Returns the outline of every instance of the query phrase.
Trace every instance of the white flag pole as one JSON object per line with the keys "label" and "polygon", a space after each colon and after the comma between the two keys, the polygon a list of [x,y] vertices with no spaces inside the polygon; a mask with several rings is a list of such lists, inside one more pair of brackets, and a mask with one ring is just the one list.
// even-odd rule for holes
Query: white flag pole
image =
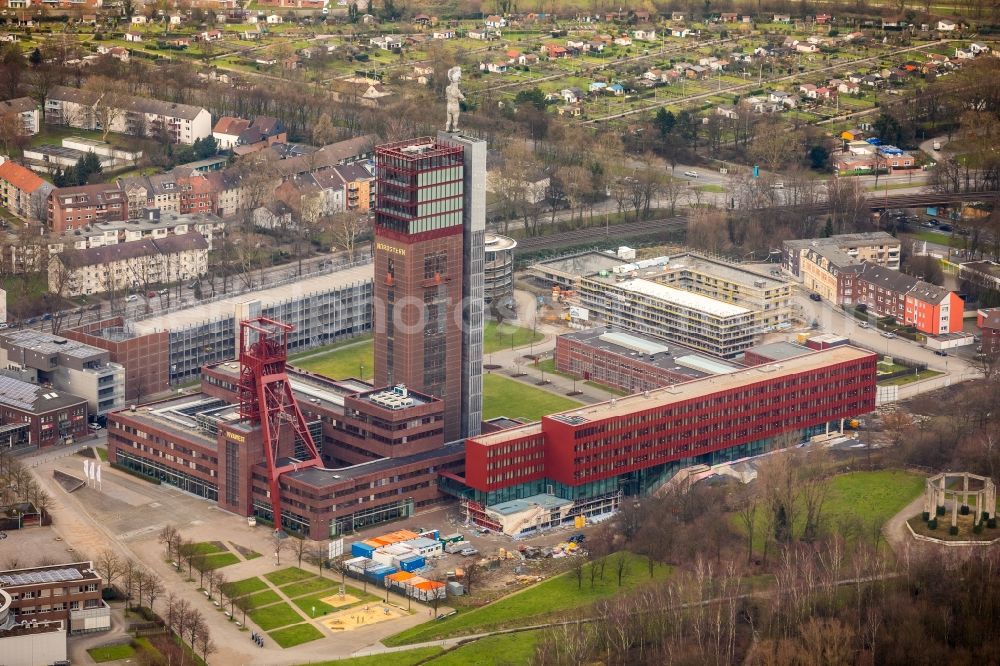
{"label": "white flag pole", "polygon": [[102,488],[101,479],[101,471],[103,466],[101,465],[97,465],[96,474],[96,482],[98,486]]}
{"label": "white flag pole", "polygon": [[90,471],[90,460],[84,460],[84,476],[85,482],[89,487]]}

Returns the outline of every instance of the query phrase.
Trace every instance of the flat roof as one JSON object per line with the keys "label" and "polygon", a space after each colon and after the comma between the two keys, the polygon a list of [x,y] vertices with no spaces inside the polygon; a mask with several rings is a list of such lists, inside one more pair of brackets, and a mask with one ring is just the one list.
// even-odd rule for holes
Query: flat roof
{"label": "flat roof", "polygon": [[373,277],[373,263],[357,266],[311,277],[291,283],[229,297],[215,301],[156,315],[145,319],[134,321],[133,326],[136,336],[181,329],[189,326],[235,316],[237,305],[251,301],[259,301],[263,309],[294,298],[299,298],[318,293],[324,293],[356,283],[371,281]]}
{"label": "flat roof", "polygon": [[[665,345],[660,341],[637,333],[608,332],[602,326],[564,334],[560,337],[570,339],[586,345],[591,348],[624,356],[635,357],[637,361],[639,356],[646,355],[640,360],[644,364],[687,376],[693,379],[711,374],[714,370],[698,368],[696,361],[682,365],[678,362],[681,358],[711,360],[701,355],[690,353],[690,349],[679,344]],[[735,367],[726,365],[726,371]],[[722,366],[722,362],[714,361]]]}
{"label": "flat roof", "polygon": [[751,314],[749,309],[734,305],[705,296],[643,279],[630,279],[616,284],[623,290],[647,296],[719,317],[731,317]]}
{"label": "flat roof", "polygon": [[196,415],[216,408],[223,412],[227,410],[238,410],[238,407],[220,399],[203,393],[179,396],[168,400],[137,407],[135,413],[126,408],[114,412],[126,418],[167,431],[182,441],[189,441],[214,451],[218,447],[215,437],[208,434],[199,427]]}
{"label": "flat roof", "polygon": [[489,506],[489,511],[497,513],[506,516],[517,514],[536,507],[540,507],[544,509],[557,509],[573,502],[569,500],[557,497],[553,495],[540,494],[525,498],[512,500]]}
{"label": "flat roof", "polygon": [[735,389],[773,378],[795,374],[832,364],[856,360],[875,355],[872,352],[845,345],[820,351],[774,364],[766,364],[727,374],[710,376],[651,391],[647,394],[637,394],[558,413],[562,417],[581,418],[586,422],[624,415],[633,412],[685,401],[708,394]]}
{"label": "flat roof", "polygon": [[85,359],[89,357],[107,355],[107,351],[87,344],[32,329],[21,329],[14,331],[10,331],[0,336],[11,344],[33,351],[44,354],[64,354],[68,356]]}
{"label": "flat roof", "polygon": [[564,275],[570,277],[576,277],[598,273],[603,270],[611,271],[614,267],[629,263],[612,254],[595,251],[583,253],[536,263],[531,267],[537,271]]}
{"label": "flat roof", "polygon": [[743,367],[735,365],[716,359],[693,354],[687,354],[683,356],[676,357],[675,361],[679,366],[691,369],[703,374],[712,375],[727,374],[739,371]]}
{"label": "flat roof", "polygon": [[648,339],[622,332],[608,332],[599,335],[598,340],[618,346],[631,351],[650,355],[654,355],[658,353],[669,353],[669,348],[667,345]]}
{"label": "flat roof", "polygon": [[286,473],[282,478],[292,478],[312,486],[319,488],[336,485],[346,479],[350,479],[400,467],[458,453],[464,454],[464,440],[459,440],[438,448],[404,457],[383,458],[342,468],[331,468],[311,467]]}
{"label": "flat roof", "polygon": [[69,393],[27,382],[8,376],[0,376],[0,405],[4,405],[34,414],[39,414],[78,405],[82,403],[86,404],[86,399]]}
{"label": "flat roof", "polygon": [[814,353],[814,350],[804,346],[785,341],[780,341],[771,343],[759,345],[751,348],[745,351],[756,353],[772,360],[781,360],[810,353]]}
{"label": "flat roof", "polygon": [[93,580],[99,577],[93,569],[92,562],[83,562],[62,564],[47,566],[0,571],[0,584],[5,587],[74,581]]}

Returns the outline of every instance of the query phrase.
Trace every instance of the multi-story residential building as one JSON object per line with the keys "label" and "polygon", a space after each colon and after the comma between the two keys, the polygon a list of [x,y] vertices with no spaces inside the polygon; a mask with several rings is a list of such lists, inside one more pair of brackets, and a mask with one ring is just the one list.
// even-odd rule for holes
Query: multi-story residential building
{"label": "multi-story residential building", "polygon": [[0,205],[10,213],[22,219],[41,220],[45,218],[47,211],[47,198],[53,190],[53,186],[25,167],[0,157]]}
{"label": "multi-story residential building", "polygon": [[878,231],[835,235],[828,238],[819,238],[783,241],[783,267],[794,276],[800,277],[802,258],[809,249],[824,255],[829,250],[838,250],[848,257],[860,261],[893,269],[899,269],[901,241],[886,232]]}
{"label": "multi-story residential building", "polygon": [[180,213],[180,188],[177,181],[177,175],[172,172],[146,176],[133,176],[117,180],[119,188],[124,191],[128,200],[128,213],[130,220],[139,218],[143,210],[152,208],[165,212]]}
{"label": "multi-story residential building", "polygon": [[992,356],[1000,354],[1000,308],[990,308],[977,310],[977,325],[981,332],[981,353]]}
{"label": "multi-story residential building", "polygon": [[653,338],[630,333],[611,332],[601,326],[561,335],[556,338],[555,360],[556,370],[573,376],[582,381],[590,380],[631,393],[637,393],[716,374],[725,374],[739,370],[742,366],[695,354],[683,347],[672,348]]}
{"label": "multi-story residential building", "polygon": [[210,251],[214,240],[225,230],[226,224],[221,218],[211,214],[194,214],[182,215],[157,209],[142,209],[140,218],[122,222],[109,222],[94,224],[88,227],[50,236],[48,240],[48,252],[50,256],[69,250],[80,250],[146,239],[159,238],[196,232],[201,234],[207,240]]}
{"label": "multi-story residential building", "polygon": [[843,420],[870,412],[875,408],[876,354],[848,346],[841,346],[769,364],[694,380],[543,417],[541,421],[467,439],[464,476],[448,471],[441,473],[441,489],[460,497],[474,522],[515,535],[559,524],[580,515],[598,515],[617,508],[623,497],[655,490],[684,466],[710,464],[761,453],[782,442],[786,445],[841,427]]}
{"label": "multi-story residential building", "polygon": [[53,189],[48,196],[47,222],[50,232],[60,234],[68,230],[80,229],[88,225],[110,221],[124,221],[128,219],[128,196],[114,184],[93,184],[80,186]]}
{"label": "multi-story residential building", "polygon": [[32,383],[50,386],[86,399],[90,414],[101,417],[109,411],[123,406],[125,385],[124,367],[110,361],[109,352],[80,342],[38,331],[26,329],[0,334],[0,370]]}
{"label": "multi-story residential building", "polygon": [[31,446],[44,447],[70,442],[88,434],[88,408],[86,398],[0,374],[0,425],[5,426],[5,430],[17,430],[12,434],[14,441]]}
{"label": "multi-story residential building", "polygon": [[197,231],[182,235],[169,235],[163,238],[132,241],[107,246],[62,253],[50,260],[48,274],[49,290],[53,293],[69,296],[87,295],[112,291],[143,290],[153,285],[174,283],[199,277],[207,272],[208,242]]}
{"label": "multi-story residential building", "polygon": [[[66,630],[71,634],[105,631],[111,628],[110,608],[102,599],[103,582],[90,561],[0,571],[0,589],[10,597],[10,611],[15,622],[61,622]],[[34,665],[51,661],[33,661]]]}
{"label": "multi-story residential building", "polygon": [[375,178],[371,166],[366,162],[356,162],[350,164],[335,166],[334,170],[342,180],[344,185],[344,208],[348,210],[369,211],[374,209],[375,197]]}
{"label": "multi-story residential building", "polygon": [[35,100],[29,97],[21,97],[0,102],[0,118],[5,118],[13,115],[19,123],[19,127],[23,135],[29,136],[37,134],[41,128],[39,106]]}
{"label": "multi-story residential building", "polygon": [[201,173],[188,176],[178,176],[176,181],[179,192],[179,214],[211,214],[217,210],[215,188],[212,181]]}
{"label": "multi-story residential building", "polygon": [[115,100],[115,106],[109,108],[103,94],[98,92],[61,86],[57,86],[47,95],[45,107],[46,122],[91,130],[105,130],[101,122],[110,122],[110,131],[144,137],[166,137],[170,142],[191,145],[197,140],[212,135],[211,114],[203,108],[151,99],[131,96]]}

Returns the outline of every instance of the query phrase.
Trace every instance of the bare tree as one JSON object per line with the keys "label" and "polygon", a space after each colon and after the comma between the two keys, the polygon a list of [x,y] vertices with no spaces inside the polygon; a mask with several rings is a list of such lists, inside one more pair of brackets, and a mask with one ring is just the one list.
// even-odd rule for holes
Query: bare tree
{"label": "bare tree", "polygon": [[101,577],[105,587],[108,588],[112,587],[114,583],[123,573],[124,562],[120,555],[111,549],[105,549],[94,561],[96,571]]}
{"label": "bare tree", "polygon": [[330,216],[328,223],[324,225],[329,229],[333,239],[334,246],[347,252],[349,261],[353,262],[359,239],[370,230],[370,222],[367,216],[357,212],[346,211]]}

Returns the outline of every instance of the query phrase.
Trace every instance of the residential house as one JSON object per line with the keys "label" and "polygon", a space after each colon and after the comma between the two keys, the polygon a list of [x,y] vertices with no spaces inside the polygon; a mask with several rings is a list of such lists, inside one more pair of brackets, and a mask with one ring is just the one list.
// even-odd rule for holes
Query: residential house
{"label": "residential house", "polygon": [[692,34],[692,30],[682,27],[677,28],[671,28],[671,36],[674,37],[685,38]]}
{"label": "residential house", "polygon": [[147,24],[148,20],[146,16],[140,14],[136,14],[131,17],[131,21],[130,21],[132,25],[142,25]]}
{"label": "residential house", "polygon": [[221,40],[224,36],[222,31],[218,30],[208,30],[202,32],[198,34],[198,38],[200,41],[209,42]]}
{"label": "residential house", "polygon": [[267,16],[265,20],[268,25],[275,25],[283,23],[282,17],[276,14],[271,14]]}
{"label": "residential house", "polygon": [[413,19],[414,24],[422,26],[426,26],[432,23],[432,19],[429,15],[423,14],[417,14]]}
{"label": "residential house", "polygon": [[523,66],[529,66],[538,64],[539,59],[538,54],[528,53],[526,54],[522,54],[518,56],[517,63]]}
{"label": "residential house", "polygon": [[835,98],[837,96],[837,92],[835,88],[831,89],[831,88],[825,86],[821,86],[815,90],[815,98],[820,99],[827,100]]}
{"label": "residential house", "polygon": [[180,192],[177,182],[177,174],[170,172],[162,174],[157,174],[146,176],[141,175],[118,179],[118,186],[125,193],[128,205],[128,219],[138,219],[144,210],[155,210],[172,213],[179,214],[180,208],[179,200]]}
{"label": "residential house", "polygon": [[815,22],[820,25],[827,25],[833,23],[833,16],[826,14],[818,14],[815,18]]}
{"label": "residential house", "polygon": [[626,47],[632,45],[632,39],[627,36],[623,35],[615,38],[613,43],[618,46]]}
{"label": "residential house", "polygon": [[799,92],[808,98],[812,99],[816,99],[816,94],[817,86],[810,84],[803,84],[799,86]]}
{"label": "residential house", "polygon": [[558,45],[548,44],[542,46],[542,51],[549,59],[566,58],[569,54],[568,49]]}
{"label": "residential house", "polygon": [[560,116],[580,117],[582,114],[582,110],[581,106],[577,105],[567,105],[558,107],[557,111]]}
{"label": "residential house", "polygon": [[581,102],[584,98],[584,94],[581,89],[575,87],[571,88],[561,89],[560,94],[561,98],[568,104],[575,104]]}
{"label": "residential house", "polygon": [[795,108],[797,105],[797,101],[789,93],[782,91],[772,91],[769,95],[769,100],[773,103],[782,105],[789,108]]}
{"label": "residential house", "polygon": [[486,17],[485,22],[485,27],[488,29],[498,30],[504,28],[508,25],[506,19],[497,15],[491,15]]}
{"label": "residential house", "polygon": [[615,96],[625,96],[625,88],[621,84],[617,83],[613,83],[606,88],[606,92],[607,92]]}
{"label": "residential house", "polygon": [[256,152],[276,143],[285,143],[287,139],[287,132],[282,122],[277,118],[265,116],[257,116],[247,127],[240,130],[236,143],[232,148],[234,154],[240,156]]}
{"label": "residential house", "polygon": [[806,42],[800,42],[795,45],[796,52],[803,53],[815,53],[819,51],[819,47],[815,44]]}
{"label": "residential house", "polygon": [[680,22],[685,20],[685,13],[678,11],[673,11],[671,14],[671,21]]}
{"label": "residential house", "polygon": [[716,114],[724,118],[731,119],[735,120],[739,118],[739,114],[735,107],[727,105],[721,105],[716,108]]}
{"label": "residential house", "polygon": [[480,70],[492,73],[504,73],[508,71],[508,62],[504,61],[493,61],[491,62],[484,62],[480,63]]}
{"label": "residential house", "polygon": [[125,41],[130,42],[138,43],[143,41],[143,37],[141,33],[133,32],[126,32],[125,35]]}
{"label": "residential house", "polygon": [[838,92],[849,94],[860,94],[860,86],[857,82],[845,81],[841,80],[837,85]]}
{"label": "residential house", "polygon": [[68,297],[97,294],[112,290],[143,289],[152,285],[176,283],[202,277],[208,270],[208,244],[201,234],[194,232],[188,234],[168,236],[164,238],[134,241],[76,251],[57,255],[50,260],[48,275],[50,291],[59,291]]}
{"label": "residential house", "polygon": [[453,39],[455,36],[455,31],[450,30],[435,32],[431,35],[433,39],[444,40]]}
{"label": "residential house", "polygon": [[606,45],[602,40],[595,39],[588,42],[586,46],[586,50],[593,53],[594,52],[599,53],[603,52]]}
{"label": "residential house", "polygon": [[62,233],[68,229],[78,229],[93,223],[105,221],[123,221],[128,219],[128,201],[125,193],[114,184],[95,184],[53,189],[47,198],[47,223],[50,231],[54,233]]}
{"label": "residential house", "polygon": [[323,170],[315,173],[320,184],[325,186],[328,179],[325,174],[329,171],[334,171],[343,183],[343,208],[350,211],[369,211],[375,208],[375,179],[372,167],[366,162],[355,162],[350,164],[334,166],[332,170]]}
{"label": "residential house", "polygon": [[374,46],[378,46],[380,49],[390,51],[397,49],[401,49],[403,45],[403,38],[395,35],[382,35],[384,36],[375,37],[370,39],[370,44]]}
{"label": "residential house", "polygon": [[41,128],[40,120],[41,116],[38,104],[29,96],[0,101],[0,118],[14,117],[18,123],[19,131],[22,135],[29,136],[37,134]]}
{"label": "residential house", "polygon": [[719,19],[723,23],[736,23],[738,15],[734,12],[722,12]]}
{"label": "residential house", "polygon": [[945,19],[942,19],[937,22],[936,27],[937,30],[943,32],[950,32],[956,30],[957,24],[953,21]]}
{"label": "residential house", "polygon": [[282,229],[287,230],[295,228],[295,224],[293,218],[293,210],[287,203],[281,200],[274,199],[253,210],[252,215],[253,225],[261,229],[270,230]]}
{"label": "residential house", "polygon": [[183,15],[178,13],[176,14],[171,14],[169,17],[169,24],[172,26],[178,26],[182,23],[184,19]]}
{"label": "residential house", "polygon": [[608,83],[601,81],[593,81],[588,86],[588,91],[593,93],[594,92],[601,92],[608,87]]}
{"label": "residential house", "polygon": [[779,14],[775,13],[777,14],[773,14],[772,22],[777,23],[789,24],[792,20],[790,14]]}
{"label": "residential house", "polygon": [[46,216],[46,200],[53,189],[52,185],[44,180],[27,168],[4,158],[0,158],[0,206],[14,216],[26,220],[44,220]]}
{"label": "residential house", "polygon": [[980,43],[975,42],[969,45],[969,49],[973,54],[977,56],[989,53],[990,51],[990,47]]}

